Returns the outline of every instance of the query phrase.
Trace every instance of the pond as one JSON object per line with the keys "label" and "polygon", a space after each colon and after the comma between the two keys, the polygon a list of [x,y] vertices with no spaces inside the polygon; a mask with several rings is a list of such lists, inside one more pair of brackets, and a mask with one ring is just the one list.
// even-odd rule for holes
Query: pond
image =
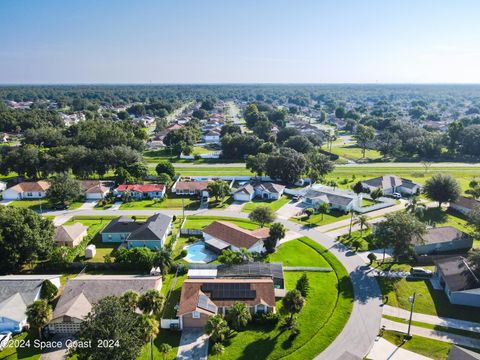
{"label": "pond", "polygon": [[207,263],[212,261],[216,258],[216,254],[206,248],[204,242],[197,242],[184,248],[187,250],[187,256],[183,259],[188,262],[193,263]]}

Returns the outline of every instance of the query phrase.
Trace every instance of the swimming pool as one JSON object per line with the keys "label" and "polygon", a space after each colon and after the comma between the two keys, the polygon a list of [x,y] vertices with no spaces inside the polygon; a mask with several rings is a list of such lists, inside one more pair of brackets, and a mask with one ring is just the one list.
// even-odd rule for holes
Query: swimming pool
{"label": "swimming pool", "polygon": [[205,248],[205,244],[202,242],[197,242],[184,248],[187,250],[187,255],[184,259],[188,262],[193,263],[205,263],[215,260],[216,256],[213,252]]}

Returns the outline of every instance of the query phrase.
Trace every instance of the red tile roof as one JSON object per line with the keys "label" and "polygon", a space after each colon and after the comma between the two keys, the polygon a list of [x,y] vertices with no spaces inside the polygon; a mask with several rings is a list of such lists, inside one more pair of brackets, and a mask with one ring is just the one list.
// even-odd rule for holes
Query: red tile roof
{"label": "red tile roof", "polygon": [[116,191],[121,192],[123,192],[127,190],[137,192],[147,193],[148,192],[163,192],[165,188],[165,184],[122,184],[117,187]]}

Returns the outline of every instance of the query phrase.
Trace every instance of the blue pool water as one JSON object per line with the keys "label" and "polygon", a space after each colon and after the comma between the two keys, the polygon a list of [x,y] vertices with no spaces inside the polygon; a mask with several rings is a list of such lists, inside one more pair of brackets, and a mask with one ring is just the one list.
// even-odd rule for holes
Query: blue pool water
{"label": "blue pool water", "polygon": [[186,247],[187,252],[187,256],[185,258],[186,261],[194,263],[206,263],[214,260],[216,256],[213,252],[205,248],[204,242],[198,242],[193,244]]}

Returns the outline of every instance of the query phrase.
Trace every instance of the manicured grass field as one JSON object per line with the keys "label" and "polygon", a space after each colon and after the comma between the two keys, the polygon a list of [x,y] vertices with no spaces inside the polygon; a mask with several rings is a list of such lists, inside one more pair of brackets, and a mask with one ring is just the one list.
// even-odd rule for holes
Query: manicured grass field
{"label": "manicured grass field", "polygon": [[221,199],[218,199],[218,201],[213,197],[210,198],[208,204],[208,208],[213,209],[223,209],[228,207],[234,200],[232,196],[228,196],[224,198],[223,203],[222,203]]}
{"label": "manicured grass field", "polygon": [[[177,354],[181,336],[181,331],[171,331],[163,329],[160,329],[160,331],[153,343],[153,359],[175,360]],[[141,353],[137,360],[150,360],[150,343],[144,345]],[[159,346],[164,343],[168,344],[173,348],[164,359],[164,354],[160,353]]]}
{"label": "manicured grass field", "polygon": [[185,206],[185,210],[195,210],[199,208],[200,204],[198,198],[178,197],[174,195],[171,195],[159,203],[152,200],[145,200],[133,201],[126,203],[121,203],[120,209],[129,209],[133,210],[138,209],[182,209],[182,206]]}
{"label": "manicured grass field", "polygon": [[284,195],[280,199],[267,201],[262,199],[254,199],[250,202],[246,203],[244,207],[242,209],[243,212],[250,212],[255,208],[262,205],[266,205],[270,207],[273,211],[276,211],[289,202],[290,198]]}
{"label": "manicured grass field", "polygon": [[35,211],[39,211],[41,210],[42,212],[46,211],[51,210],[50,203],[49,205],[48,200],[44,199],[37,199],[35,200],[16,200],[10,203],[8,206],[11,206],[21,208],[28,208]]}
{"label": "manicured grass field", "polygon": [[313,226],[319,226],[328,224],[349,218],[350,215],[338,211],[332,210],[327,214],[315,214],[311,216],[308,219],[304,218],[291,218],[290,220],[294,221],[301,224]]}
{"label": "manicured grass field", "polygon": [[[350,315],[352,307],[353,292],[349,278],[345,270],[338,260],[325,249],[308,238],[302,238],[291,243],[304,243],[299,246],[305,250],[305,246],[311,248],[306,256],[310,258],[310,263],[322,257],[322,262],[330,265],[336,271],[329,273],[317,273],[309,272],[310,290],[306,303],[300,314],[296,316],[297,327],[300,331],[299,335],[293,340],[289,338],[290,332],[282,328],[283,319],[275,326],[262,326],[254,324],[248,325],[246,329],[236,333],[227,341],[222,359],[302,359],[309,359],[313,358],[327,347],[342,330]],[[291,253],[297,249],[295,246],[291,247],[289,242],[281,246],[275,260],[282,260],[290,257]],[[303,274],[294,272],[285,272],[286,290],[294,288],[297,280]],[[277,301],[277,311],[282,312],[282,303]],[[208,358],[215,359],[213,355]],[[286,250],[281,249],[286,246]]]}
{"label": "manicured grass field", "polygon": [[245,168],[245,166],[239,167],[204,166],[186,167],[176,166],[175,169],[177,174],[181,174],[183,176],[233,176],[254,175],[251,171]]}
{"label": "manicured grass field", "polygon": [[204,216],[196,216],[192,217],[188,217],[184,226],[185,229],[196,229],[200,230],[202,229],[211,223],[215,221],[224,221],[232,223],[237,225],[243,228],[252,230],[257,229],[259,225],[247,219],[237,218],[224,217]]}
{"label": "manicured grass field", "polygon": [[340,242],[346,246],[350,248],[353,246],[354,241],[359,241],[360,245],[360,247],[358,247],[358,251],[374,250],[370,248],[371,246],[367,240],[369,235],[371,234],[371,229],[364,229],[362,234],[359,230],[357,231],[352,232],[351,237],[348,237],[348,234],[343,236],[340,236],[338,240]]}
{"label": "manicured grass field", "polygon": [[401,308],[406,310],[410,310],[410,305],[409,298],[415,291],[418,296],[416,298],[414,311],[420,313],[444,317],[480,322],[480,312],[475,308],[450,304],[446,295],[442,290],[434,290],[431,285],[429,280],[392,279],[380,277],[378,281],[384,295],[388,295],[388,305]]}
{"label": "manicured grass field", "polygon": [[35,347],[33,343],[36,338],[32,333],[23,332],[19,334],[14,336],[13,336],[12,340],[17,341],[24,341],[24,344],[27,344],[27,341],[30,341],[30,346],[20,347],[16,348],[12,346],[8,346],[0,352],[0,359],[5,360],[35,360],[40,359],[41,353],[39,349]]}
{"label": "manicured grass field", "polygon": [[332,153],[339,155],[341,157],[351,160],[357,160],[364,159],[373,160],[380,159],[382,156],[380,152],[376,150],[367,149],[365,153],[365,158],[363,158],[363,154],[361,148],[355,144],[346,145],[342,143],[333,144],[332,148],[328,150]]}
{"label": "manicured grass field", "polygon": [[330,266],[323,256],[314,248],[301,241],[293,240],[294,241],[289,241],[281,245],[275,253],[268,255],[267,262],[283,262],[283,266],[301,266],[324,267],[329,268]]}
{"label": "manicured grass field", "polygon": [[403,341],[405,334],[399,332],[387,330],[382,334],[384,338],[395,345],[407,350],[420,354],[432,359],[441,360],[447,359],[449,351],[450,351],[452,344],[415,335],[414,337],[406,342]]}

